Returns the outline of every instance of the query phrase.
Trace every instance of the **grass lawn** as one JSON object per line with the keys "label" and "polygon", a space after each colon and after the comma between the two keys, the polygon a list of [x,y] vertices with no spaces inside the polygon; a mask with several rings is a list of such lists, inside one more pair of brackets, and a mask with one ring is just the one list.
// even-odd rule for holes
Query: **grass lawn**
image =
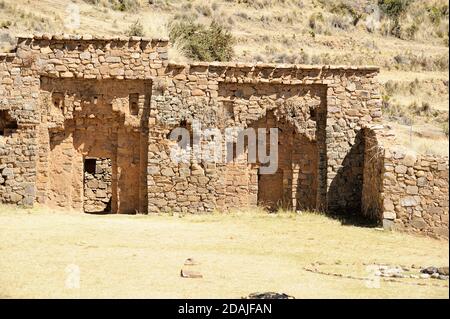
{"label": "grass lawn", "polygon": [[[146,215],[90,215],[72,212],[55,211],[41,207],[30,210],[0,206],[0,298],[78,298],[82,297],[143,298],[239,298],[253,292],[270,291],[283,292],[298,298],[449,298],[448,281],[433,279],[402,279],[398,282],[381,281],[380,288],[369,288],[365,281],[308,272],[303,268],[319,262],[319,270],[336,273],[365,277],[369,276],[366,263],[379,263],[396,265],[447,266],[449,262],[449,242],[374,229],[341,225],[338,221],[312,213],[271,215],[254,212],[189,216]],[[201,263],[196,268],[203,274],[203,278],[181,278],[180,271],[186,258],[193,258]],[[66,281],[72,263],[80,269],[80,288],[67,288]]]}

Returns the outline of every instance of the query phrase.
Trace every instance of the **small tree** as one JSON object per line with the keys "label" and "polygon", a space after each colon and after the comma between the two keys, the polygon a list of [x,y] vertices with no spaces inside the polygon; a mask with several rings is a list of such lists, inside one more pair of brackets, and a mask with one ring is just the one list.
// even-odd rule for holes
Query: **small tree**
{"label": "small tree", "polygon": [[139,36],[141,37],[145,35],[145,33],[142,24],[138,21],[140,20],[136,20],[129,28],[127,31],[127,35],[130,36]]}
{"label": "small tree", "polygon": [[230,32],[227,30],[220,24],[214,21],[207,27],[205,25],[194,23],[192,20],[187,22],[180,22],[172,23],[170,27],[170,37],[174,42],[178,43],[185,54],[192,59],[203,61],[229,61],[233,55],[233,48],[234,40]]}
{"label": "small tree", "polygon": [[410,0],[378,0],[378,5],[382,13],[393,21],[393,25],[391,28],[390,33],[397,37],[401,37],[401,28],[400,19],[406,12],[408,8],[412,1]]}
{"label": "small tree", "polygon": [[407,12],[406,11],[411,3],[411,0],[378,0],[378,5],[383,14],[394,20],[398,19],[403,15]]}

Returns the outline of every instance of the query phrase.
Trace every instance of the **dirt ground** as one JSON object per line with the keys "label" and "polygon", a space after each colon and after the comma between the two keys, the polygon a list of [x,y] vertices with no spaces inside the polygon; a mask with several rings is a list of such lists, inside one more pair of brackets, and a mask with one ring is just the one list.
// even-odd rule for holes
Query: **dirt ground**
{"label": "dirt ground", "polygon": [[[378,289],[370,281],[351,279],[308,272],[304,268],[315,262],[319,270],[338,274],[368,277],[373,273],[367,267],[367,263],[413,266],[449,266],[449,242],[368,228],[341,225],[338,221],[312,213],[271,215],[253,212],[194,216],[90,215],[73,212],[54,211],[44,208],[29,210],[0,206],[0,297],[9,298],[239,298],[253,292],[270,291],[283,292],[298,298],[449,298],[448,281],[433,279],[401,279],[397,282],[381,281]],[[193,258],[200,262],[197,268],[204,278],[181,278],[180,271],[186,258]]]}

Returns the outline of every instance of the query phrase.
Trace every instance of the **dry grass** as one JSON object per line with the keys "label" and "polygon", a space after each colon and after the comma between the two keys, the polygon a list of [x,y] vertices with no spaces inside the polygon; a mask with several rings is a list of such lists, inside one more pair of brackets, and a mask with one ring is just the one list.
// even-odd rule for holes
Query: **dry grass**
{"label": "dry grass", "polygon": [[396,133],[396,141],[419,154],[432,154],[449,156],[449,141],[447,136],[443,135],[442,130],[431,125],[404,125],[396,123],[389,123],[394,129]]}
{"label": "dry grass", "polygon": [[[449,298],[448,282],[433,280],[425,281],[447,287],[421,286],[383,282],[378,290],[367,288],[364,281],[319,275],[308,272],[302,268],[314,262],[324,262],[323,270],[366,277],[365,262],[412,265],[448,265],[449,257],[448,242],[365,228],[345,226],[324,216],[308,213],[300,215],[289,213],[270,215],[260,212],[235,213],[227,215],[168,216],[164,215],[138,216],[113,215],[101,216],[50,210],[43,208],[30,210],[1,206],[0,211],[0,297],[62,297],[66,298],[97,297],[238,298],[257,291],[282,291],[298,298],[402,298]],[[186,279],[180,277],[179,272],[184,260],[189,257],[199,260],[203,279]],[[80,266],[81,278],[81,289],[65,289],[66,268],[70,263]]]}
{"label": "dry grass", "polygon": [[444,75],[436,72],[424,72],[420,73],[412,72],[386,72],[379,75],[379,81],[383,84],[384,118],[395,130],[398,142],[411,149],[419,153],[428,153],[448,156],[449,143],[448,136],[448,122],[449,118],[448,107],[449,103],[448,86],[448,75]]}

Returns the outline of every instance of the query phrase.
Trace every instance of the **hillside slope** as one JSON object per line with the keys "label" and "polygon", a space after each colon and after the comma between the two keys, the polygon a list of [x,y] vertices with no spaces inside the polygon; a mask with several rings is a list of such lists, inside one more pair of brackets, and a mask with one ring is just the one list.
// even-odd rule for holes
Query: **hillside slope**
{"label": "hillside slope", "polygon": [[[0,45],[2,52],[14,46],[14,36],[20,33],[45,32],[58,33],[127,34],[138,31],[148,36],[159,37],[169,37],[169,26],[172,21],[193,21],[207,25],[214,19],[230,30],[235,39],[233,60],[317,64],[379,65],[382,70],[379,79],[384,85],[383,99],[385,119],[395,127],[404,143],[417,151],[448,154],[448,71],[449,59],[448,36],[448,3],[444,0],[385,0],[381,3],[410,3],[398,12],[389,7],[379,11],[378,0],[340,0],[336,1],[314,0],[219,0],[208,1],[191,0],[73,0],[0,0]],[[181,61],[189,60],[174,42],[170,52],[170,60]],[[80,24],[73,23],[78,11]]]}

